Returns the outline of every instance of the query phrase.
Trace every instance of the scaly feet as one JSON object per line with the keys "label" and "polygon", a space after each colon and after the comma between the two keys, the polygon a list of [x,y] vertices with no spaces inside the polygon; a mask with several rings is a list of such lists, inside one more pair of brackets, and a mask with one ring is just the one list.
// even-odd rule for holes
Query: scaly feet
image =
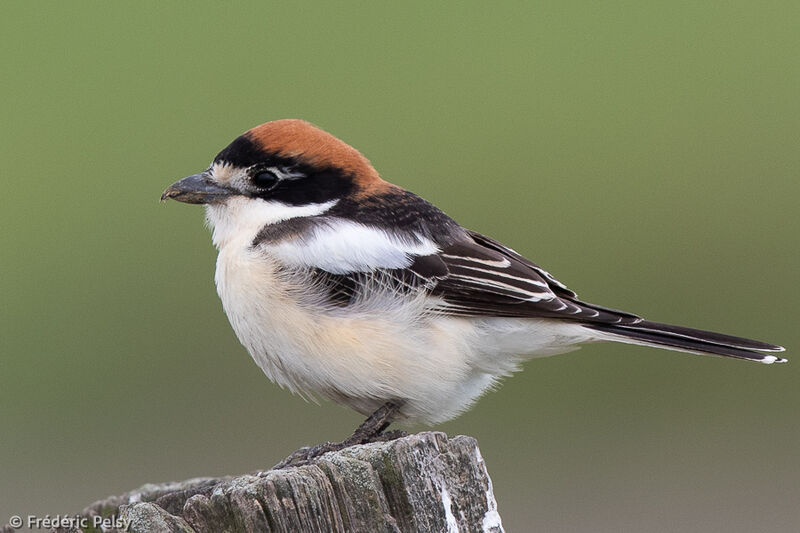
{"label": "scaly feet", "polygon": [[273,469],[280,469],[307,464],[317,457],[327,452],[338,451],[351,446],[370,442],[387,441],[406,436],[406,432],[398,431],[384,432],[396,416],[403,402],[399,401],[390,401],[379,408],[358,427],[350,437],[340,442],[328,442],[312,447],[304,447],[297,450],[273,467]]}

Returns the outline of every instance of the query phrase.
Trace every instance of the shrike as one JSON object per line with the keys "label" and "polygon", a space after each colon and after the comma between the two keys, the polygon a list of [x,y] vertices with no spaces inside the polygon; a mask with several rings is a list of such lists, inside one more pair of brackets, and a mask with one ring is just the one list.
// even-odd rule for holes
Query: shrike
{"label": "shrike", "polygon": [[585,342],[612,341],[771,363],[786,360],[763,352],[781,352],[782,347],[753,340],[645,320],[637,315],[587,303],[542,268],[501,243],[463,227],[429,202],[383,179],[364,156],[349,145],[303,120],[276,120],[248,130],[218,154],[208,169],[170,185],[161,198],[206,205],[206,216],[219,252],[214,282],[235,334],[270,380],[300,395],[325,397],[371,416],[349,440],[324,449],[366,441],[379,435],[393,419],[435,424],[455,417],[528,358],[569,352]]}

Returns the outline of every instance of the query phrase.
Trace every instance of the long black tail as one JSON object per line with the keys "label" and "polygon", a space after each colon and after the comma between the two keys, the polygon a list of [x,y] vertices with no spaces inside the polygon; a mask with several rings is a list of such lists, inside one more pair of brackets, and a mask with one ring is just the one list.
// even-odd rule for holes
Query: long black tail
{"label": "long black tail", "polygon": [[699,354],[706,354],[730,357],[765,363],[782,363],[788,360],[760,352],[784,352],[783,347],[754,340],[707,331],[643,320],[634,324],[624,325],[604,324],[600,323],[586,324],[584,326],[614,336],[608,340],[652,346]]}

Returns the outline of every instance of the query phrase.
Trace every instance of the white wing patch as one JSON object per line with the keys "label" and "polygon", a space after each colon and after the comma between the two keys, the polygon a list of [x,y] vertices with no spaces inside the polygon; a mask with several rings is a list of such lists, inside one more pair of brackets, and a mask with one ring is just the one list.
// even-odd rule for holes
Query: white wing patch
{"label": "white wing patch", "polygon": [[288,266],[319,268],[334,274],[345,274],[355,272],[368,272],[381,268],[393,269],[408,267],[413,261],[413,256],[437,254],[439,250],[435,243],[419,234],[410,239],[391,234],[381,229],[342,219],[332,219],[312,230],[311,235],[301,239],[261,245],[261,249]]}

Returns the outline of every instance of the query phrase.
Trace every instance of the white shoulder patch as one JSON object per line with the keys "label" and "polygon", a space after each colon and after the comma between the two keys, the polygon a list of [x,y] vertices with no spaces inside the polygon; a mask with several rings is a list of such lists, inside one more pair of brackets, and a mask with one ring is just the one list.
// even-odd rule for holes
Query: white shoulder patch
{"label": "white shoulder patch", "polygon": [[310,237],[295,241],[283,241],[278,243],[261,245],[263,249],[287,265],[302,267],[315,267],[336,274],[371,271],[378,268],[405,268],[413,262],[413,256],[437,254],[439,249],[432,241],[420,235],[416,235],[414,239],[407,239],[380,229],[344,219],[331,219],[313,231]]}

